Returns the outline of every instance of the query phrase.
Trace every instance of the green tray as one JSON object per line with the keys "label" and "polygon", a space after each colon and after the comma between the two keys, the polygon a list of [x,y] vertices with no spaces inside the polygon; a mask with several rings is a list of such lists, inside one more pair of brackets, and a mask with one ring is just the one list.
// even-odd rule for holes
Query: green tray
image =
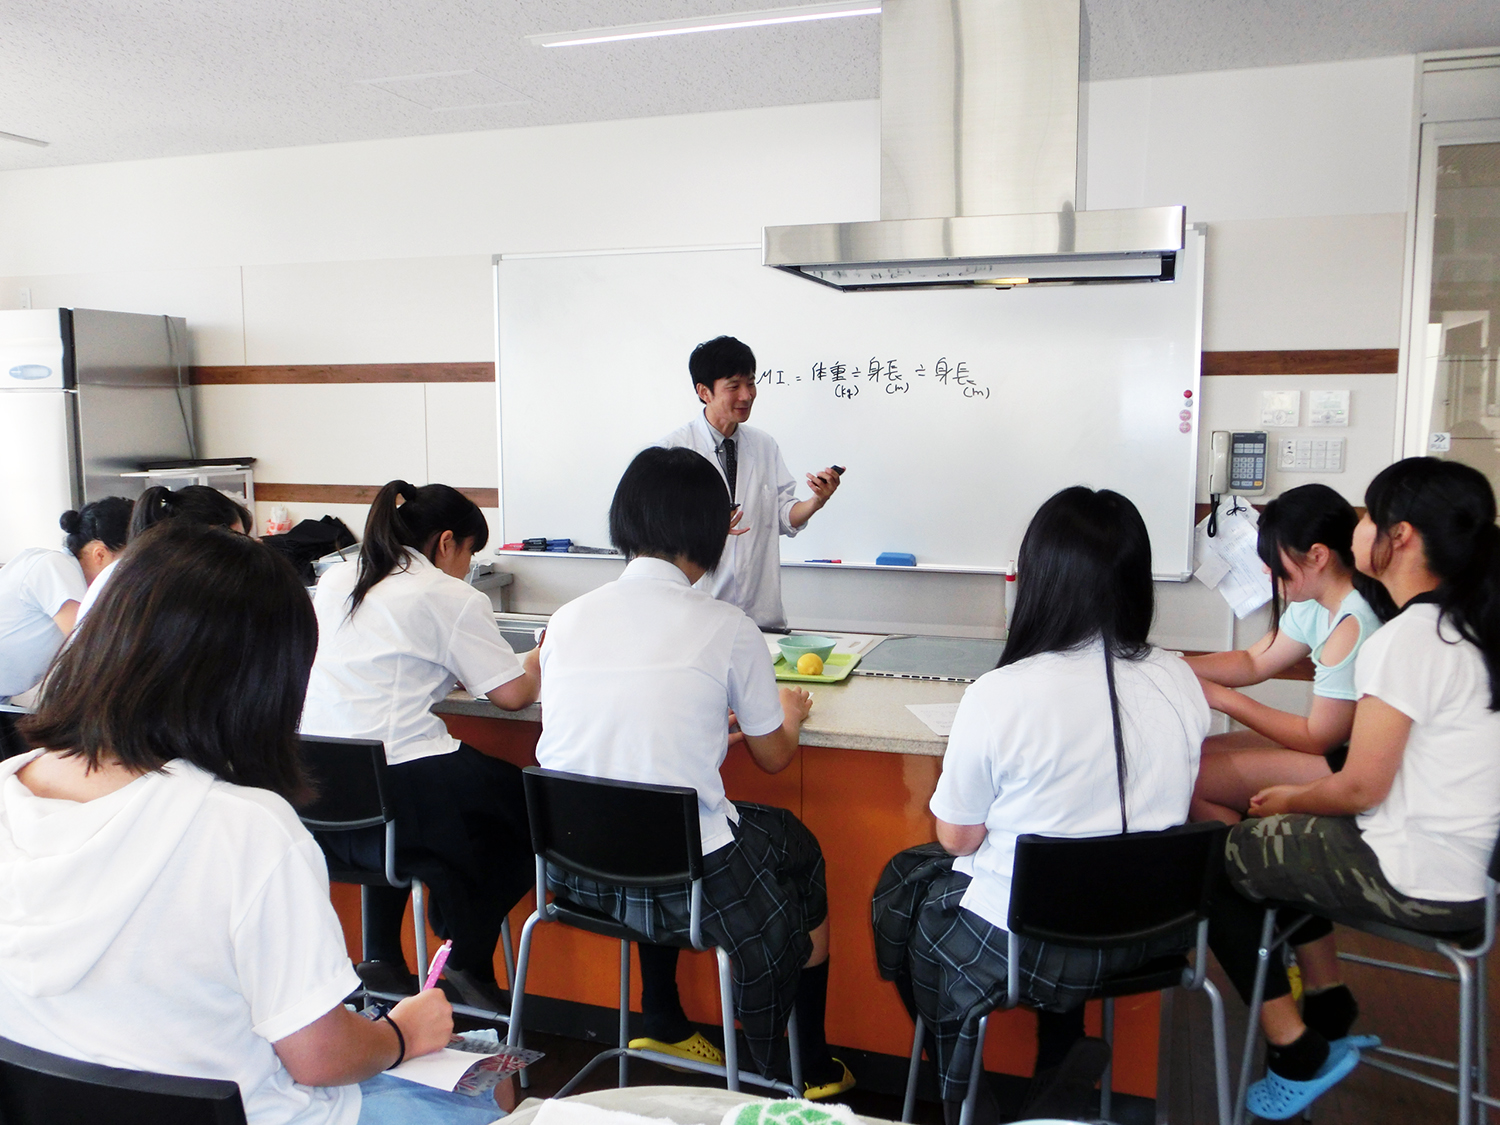
{"label": "green tray", "polygon": [[860,655],[834,652],[826,661],[824,673],[819,675],[806,675],[796,672],[794,664],[788,664],[784,656],[778,654],[774,663],[775,677],[778,681],[827,684],[840,682],[846,679],[861,659]]}

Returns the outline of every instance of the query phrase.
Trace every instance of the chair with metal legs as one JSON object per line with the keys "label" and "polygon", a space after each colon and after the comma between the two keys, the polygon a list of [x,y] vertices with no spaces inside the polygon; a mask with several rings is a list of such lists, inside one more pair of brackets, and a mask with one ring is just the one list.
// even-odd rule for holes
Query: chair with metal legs
{"label": "chair with metal legs", "polygon": [[[1008,928],[1007,967],[1018,964],[1021,938],[1091,949],[1117,948],[1167,936],[1195,926],[1195,940],[1179,952],[1160,956],[1132,970],[1106,978],[1087,999],[1103,999],[1104,1037],[1112,1046],[1115,998],[1178,987],[1207,993],[1212,1011],[1218,1125],[1229,1125],[1231,1114],[1227,1035],[1222,997],[1206,975],[1209,893],[1223,854],[1224,825],[1206,822],[1166,830],[1077,839],[1023,835],[1017,840]],[[978,1015],[978,1032],[959,1125],[972,1123],[983,1073],[983,1048],[989,1013]],[[901,1121],[912,1122],[925,1026],[917,1017]],[[1008,972],[1006,995],[995,1010],[1008,1010],[1022,1003],[1020,973]],[[1100,1117],[1111,1116],[1112,1067],[1106,1070],[1100,1082]]]}
{"label": "chair with metal legs", "polygon": [[[377,740],[301,736],[304,763],[319,792],[313,804],[300,811],[303,824],[316,835],[324,848],[330,881],[361,886],[362,957],[369,961],[368,940],[370,925],[367,887],[380,886],[411,890],[418,973],[429,964],[424,885],[399,871],[396,862],[397,823],[387,800],[386,760],[383,744]],[[356,865],[328,851],[328,834],[383,828],[378,867]],[[509,1014],[458,1004],[455,1012],[491,1022],[506,1022]],[[509,920],[504,921],[501,933],[508,982],[515,979]],[[367,989],[365,994],[381,1000],[400,1001],[404,994]]]}
{"label": "chair with metal legs", "polygon": [[[705,940],[701,929],[703,868],[697,794],[692,788],[638,784],[530,767],[522,772],[536,864],[537,908],[523,926],[512,993],[508,1043],[521,1046],[526,979],[534,930],[540,922],[558,922],[620,941],[619,1046],[599,1053],[553,1096],[564,1097],[602,1061],[618,1059],[618,1085],[626,1086],[628,1059],[642,1059],[681,1069],[723,1076],[730,1091],[738,1091],[743,1081],[799,1097],[803,1088],[795,1015],[788,1021],[788,1038],[792,1076],[790,1084],[739,1069],[732,990],[732,965],[727,952]],[[725,1061],[722,1066],[629,1047],[630,943],[661,943],[618,922],[612,917],[559,896],[547,897],[548,865],[571,874],[621,887],[690,888],[690,937],[683,947],[716,951]]]}
{"label": "chair with metal legs", "polygon": [[246,1125],[239,1085],[229,1080],[186,1077],[117,1068],[61,1056],[0,1038],[0,1120],[9,1125],[93,1125],[98,1122],[169,1122],[173,1125]]}
{"label": "chair with metal legs", "polygon": [[[1362,1052],[1361,1063],[1457,1095],[1457,1125],[1469,1125],[1476,1120],[1484,1125],[1488,1107],[1500,1108],[1500,1101],[1488,1092],[1486,962],[1496,936],[1497,896],[1500,888],[1500,841],[1491,858],[1484,901],[1485,919],[1482,928],[1460,933],[1427,933],[1302,904],[1269,904],[1263,919],[1259,955],[1240,1070],[1234,1125],[1242,1125],[1246,1117],[1246,1096],[1260,1039],[1259,1020],[1270,957],[1287,944],[1310,915],[1326,918],[1339,925],[1406,946],[1443,955],[1454,965],[1454,972],[1448,973],[1393,961],[1339,953],[1344,961],[1458,983],[1458,1060],[1444,1059],[1383,1045]],[[1278,933],[1276,929],[1277,912],[1284,905],[1305,915]],[[1405,1067],[1404,1061],[1454,1073],[1455,1081],[1448,1081]]]}

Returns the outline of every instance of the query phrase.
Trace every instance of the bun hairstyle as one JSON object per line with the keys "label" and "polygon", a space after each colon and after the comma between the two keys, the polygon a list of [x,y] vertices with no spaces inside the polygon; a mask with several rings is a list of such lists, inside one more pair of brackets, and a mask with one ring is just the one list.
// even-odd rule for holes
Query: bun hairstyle
{"label": "bun hairstyle", "polygon": [[122,551],[127,541],[134,502],[121,497],[108,497],[88,504],[79,510],[69,510],[60,517],[59,524],[65,534],[65,544],[69,552],[76,557],[88,543],[99,541],[111,552]]}
{"label": "bun hairstyle", "polygon": [[309,598],[289,562],[251,538],[183,519],[171,519],[133,539],[95,607],[53,663],[43,682],[37,712],[17,724],[29,743],[83,758],[93,767],[110,758],[139,771],[155,770],[180,757],[232,784],[268,789],[295,803],[309,794],[301,760],[297,727],[317,643],[317,626]]}
{"label": "bun hairstyle", "polygon": [[1378,533],[1371,553],[1377,570],[1384,569],[1390,554],[1389,532],[1396,523],[1407,522],[1421,535],[1427,567],[1441,582],[1434,592],[1440,611],[1440,624],[1445,621],[1482,652],[1489,674],[1491,695],[1490,710],[1500,711],[1500,528],[1496,524],[1496,501],[1493,489],[1482,472],[1459,462],[1417,456],[1391,464],[1373,479],[1366,492],[1366,507]]}
{"label": "bun hairstyle", "polygon": [[1267,503],[1260,517],[1256,551],[1272,574],[1272,633],[1276,633],[1284,608],[1280,583],[1289,579],[1282,557],[1283,552],[1298,564],[1315,544],[1321,543],[1335,554],[1351,576],[1354,585],[1382,622],[1395,616],[1396,609],[1387,591],[1379,582],[1355,569],[1351,538],[1359,517],[1347,500],[1327,485],[1313,483],[1290,489]]}
{"label": "bun hairstyle", "polygon": [[474,502],[450,486],[435,483],[417,488],[402,480],[392,480],[380,490],[370,508],[359,556],[359,575],[351,597],[350,614],[357,610],[370,589],[395,571],[408,569],[407,549],[414,549],[432,561],[441,532],[451,531],[456,542],[472,541],[472,550],[479,551],[486,545],[489,531],[482,513]]}
{"label": "bun hairstyle", "polygon": [[182,517],[195,524],[230,529],[236,522],[247,535],[253,530],[254,520],[247,509],[216,489],[200,485],[190,485],[175,491],[156,485],[145,490],[136,502],[131,520],[129,536],[132,540],[149,528],[166,519]]}

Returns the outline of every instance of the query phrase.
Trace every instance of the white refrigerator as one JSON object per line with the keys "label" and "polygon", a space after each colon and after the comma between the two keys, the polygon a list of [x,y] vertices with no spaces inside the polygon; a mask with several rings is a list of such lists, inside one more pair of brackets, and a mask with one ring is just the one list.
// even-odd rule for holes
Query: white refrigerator
{"label": "white refrigerator", "polygon": [[142,463],[196,457],[188,372],[186,327],[183,318],[79,309],[0,310],[0,524],[0,565],[28,546],[58,546],[62,535],[57,519],[66,510],[112,494],[133,498],[143,490],[143,481],[121,475],[141,469]]}

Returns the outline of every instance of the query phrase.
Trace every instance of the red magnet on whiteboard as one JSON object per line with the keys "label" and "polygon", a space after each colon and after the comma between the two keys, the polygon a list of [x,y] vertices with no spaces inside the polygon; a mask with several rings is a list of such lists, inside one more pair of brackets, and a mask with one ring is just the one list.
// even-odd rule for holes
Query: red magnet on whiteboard
{"label": "red magnet on whiteboard", "polygon": [[1193,391],[1190,389],[1184,391],[1183,396],[1186,399],[1191,399],[1193,396]]}
{"label": "red magnet on whiteboard", "polygon": [[1179,428],[1182,433],[1189,433],[1192,428],[1191,422],[1185,421],[1180,423]]}

